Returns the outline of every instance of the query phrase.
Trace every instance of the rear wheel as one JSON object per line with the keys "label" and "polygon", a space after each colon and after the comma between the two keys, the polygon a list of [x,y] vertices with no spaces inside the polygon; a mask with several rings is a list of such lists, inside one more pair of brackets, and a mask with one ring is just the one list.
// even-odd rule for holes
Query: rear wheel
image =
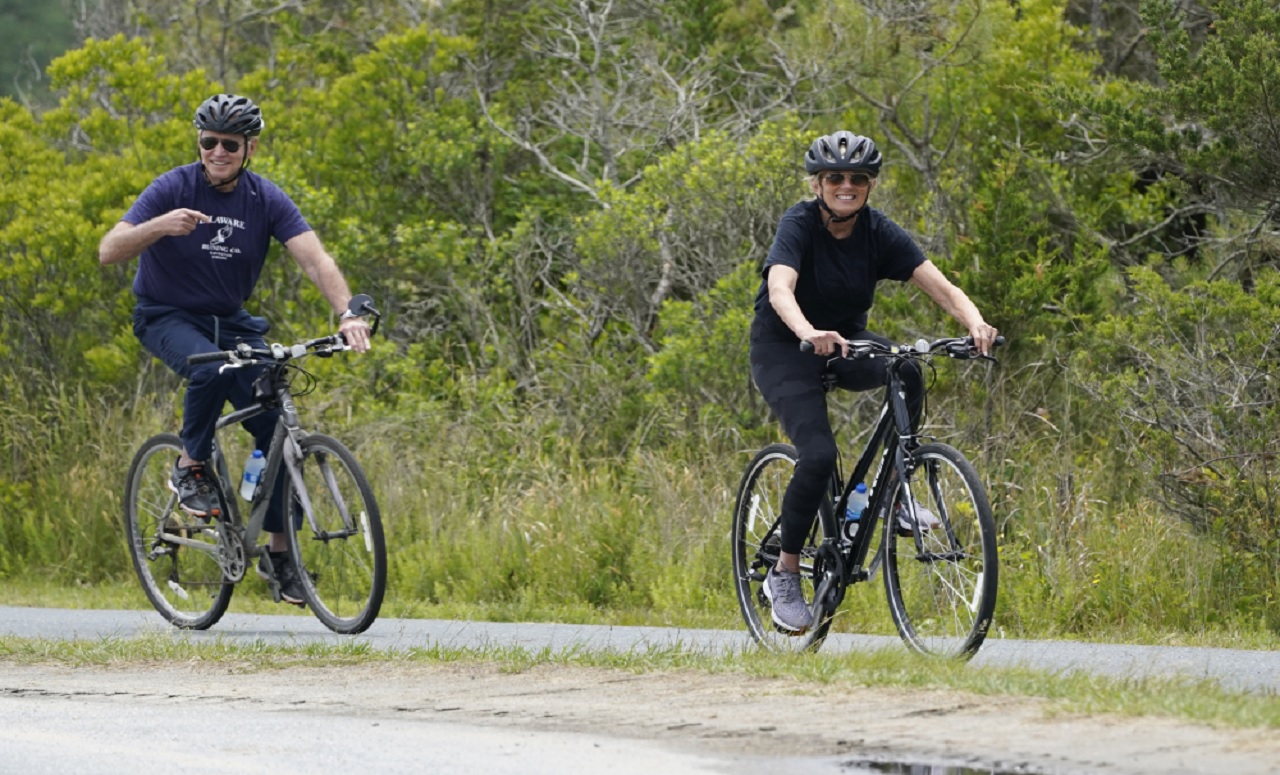
{"label": "rear wheel", "polygon": [[[885,584],[891,613],[902,639],[919,652],[949,657],[970,658],[982,644],[991,622],[997,596],[998,564],[994,522],[987,496],[975,469],[959,451],[945,444],[922,445],[914,454],[915,466],[907,489],[899,484],[894,492],[885,535]],[[900,509],[919,515],[921,506],[933,515],[937,523],[926,529],[893,529]]]}
{"label": "rear wheel", "polygon": [[227,610],[234,588],[227,580],[213,553],[219,550],[216,520],[189,515],[179,507],[177,495],[169,485],[172,468],[182,449],[181,439],[172,433],[151,437],[141,445],[132,462],[127,476],[124,503],[126,536],[134,569],[150,602],[165,619],[183,629],[205,629],[216,623]]}
{"label": "rear wheel", "polygon": [[[780,548],[779,522],[783,496],[794,472],[797,456],[795,448],[787,444],[774,444],[760,450],[748,466],[739,487],[734,513],[731,538],[734,584],[741,611],[752,638],[765,647],[781,651],[817,650],[828,633],[831,623],[830,613],[817,612],[814,626],[804,633],[795,635],[781,631],[773,623],[770,603],[762,589],[767,571],[776,564]],[[812,607],[816,578],[822,578],[825,564],[819,555],[818,547],[822,544],[823,515],[831,512],[830,498],[823,500],[801,553],[801,583],[805,598]]]}
{"label": "rear wheel", "polygon": [[[347,634],[363,632],[375,621],[382,603],[386,581],[386,551],[380,513],[367,478],[349,450],[337,440],[319,433],[303,438],[301,472],[305,490],[300,492],[291,477],[287,477],[286,501],[296,530],[288,532],[291,555],[313,613],[332,631]],[[309,502],[312,518],[308,518],[303,504]]]}

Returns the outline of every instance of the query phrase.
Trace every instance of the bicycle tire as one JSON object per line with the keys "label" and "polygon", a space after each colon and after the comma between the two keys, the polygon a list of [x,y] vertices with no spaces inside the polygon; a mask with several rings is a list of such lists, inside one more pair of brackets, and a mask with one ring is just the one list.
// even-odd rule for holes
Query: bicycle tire
{"label": "bicycle tire", "polygon": [[[884,582],[890,610],[899,634],[908,646],[920,653],[962,659],[971,658],[980,647],[991,624],[998,590],[998,559],[994,520],[986,492],[974,467],[957,449],[943,443],[924,444],[913,453],[914,468],[906,489],[900,483],[895,487],[887,515],[895,515],[898,508],[905,508],[907,491],[936,516],[940,524],[929,530],[901,530],[887,521],[884,535]],[[896,523],[896,516],[886,517]]]}
{"label": "bicycle tire", "polygon": [[299,444],[302,452],[301,475],[317,521],[314,529],[304,514],[292,477],[287,477],[286,500],[296,530],[287,530],[290,556],[301,580],[306,600],[314,615],[332,631],[343,634],[363,633],[376,619],[385,593],[387,566],[385,542],[380,512],[366,476],[350,451],[338,440],[322,434],[310,434]]}
{"label": "bicycle tire", "polygon": [[[771,650],[792,652],[817,651],[830,630],[832,612],[827,611],[816,617],[815,623],[807,632],[797,635],[782,631],[773,624],[771,605],[763,593],[763,584],[768,570],[776,561],[780,549],[778,527],[783,496],[794,471],[798,455],[793,445],[778,443],[762,448],[747,466],[737,491],[731,536],[734,585],[741,612],[753,640]],[[817,547],[822,544],[823,518],[833,509],[829,498],[823,498],[818,515],[801,552],[801,582],[806,600],[812,604],[816,578],[822,574],[821,562],[817,561]]]}
{"label": "bicycle tire", "polygon": [[227,581],[220,566],[211,554],[165,540],[160,536],[168,534],[204,542],[213,547],[218,545],[219,521],[189,515],[178,506],[177,496],[169,486],[171,470],[183,447],[181,439],[173,434],[161,434],[145,440],[135,454],[127,474],[124,501],[125,532],[134,569],[150,602],[167,621],[182,629],[203,630],[218,622],[227,609],[234,590],[234,584]]}

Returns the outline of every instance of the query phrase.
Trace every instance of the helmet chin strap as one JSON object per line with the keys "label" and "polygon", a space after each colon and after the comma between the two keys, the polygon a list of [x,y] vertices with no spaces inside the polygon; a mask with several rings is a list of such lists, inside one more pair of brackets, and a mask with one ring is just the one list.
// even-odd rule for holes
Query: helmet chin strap
{"label": "helmet chin strap", "polygon": [[829,216],[828,223],[841,223],[856,218],[862,208],[860,208],[849,215],[841,216],[836,216],[820,194],[817,198],[820,208],[824,210]]}
{"label": "helmet chin strap", "polygon": [[206,167],[201,162],[201,167],[207,184],[212,188],[217,189],[235,182],[249,166],[250,159],[246,156],[242,164],[235,174],[230,178],[217,184],[213,183]]}

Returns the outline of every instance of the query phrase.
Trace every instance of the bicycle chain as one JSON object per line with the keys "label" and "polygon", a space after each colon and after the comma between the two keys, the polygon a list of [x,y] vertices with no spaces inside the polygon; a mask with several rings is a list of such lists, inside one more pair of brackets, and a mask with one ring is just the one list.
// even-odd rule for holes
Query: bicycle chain
{"label": "bicycle chain", "polygon": [[239,530],[225,521],[219,521],[217,530],[219,550],[214,556],[222,570],[226,582],[237,583],[243,579],[247,566],[245,546]]}
{"label": "bicycle chain", "polygon": [[828,612],[834,612],[842,602],[846,588],[844,581],[844,564],[840,553],[832,542],[824,542],[818,548],[814,558],[814,574],[815,596],[825,581],[830,581],[826,593],[828,601],[821,606]]}

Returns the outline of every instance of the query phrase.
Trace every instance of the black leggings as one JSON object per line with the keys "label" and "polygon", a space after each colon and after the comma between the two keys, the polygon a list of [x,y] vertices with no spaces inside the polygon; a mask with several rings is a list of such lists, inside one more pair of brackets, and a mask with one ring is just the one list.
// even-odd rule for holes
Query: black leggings
{"label": "black leggings", "polygon": [[[800,351],[797,339],[787,341],[753,335],[750,342],[751,376],[799,454],[796,469],[783,499],[781,519],[781,550],[796,555],[803,548],[837,462],[837,449],[820,378],[830,358]],[[841,389],[864,391],[883,387],[887,378],[887,362],[883,357],[856,361],[838,359],[831,365]],[[899,370],[914,425],[918,421],[924,393],[922,372],[916,363],[907,363]],[[892,345],[890,340],[866,330],[845,338],[872,340]]]}

